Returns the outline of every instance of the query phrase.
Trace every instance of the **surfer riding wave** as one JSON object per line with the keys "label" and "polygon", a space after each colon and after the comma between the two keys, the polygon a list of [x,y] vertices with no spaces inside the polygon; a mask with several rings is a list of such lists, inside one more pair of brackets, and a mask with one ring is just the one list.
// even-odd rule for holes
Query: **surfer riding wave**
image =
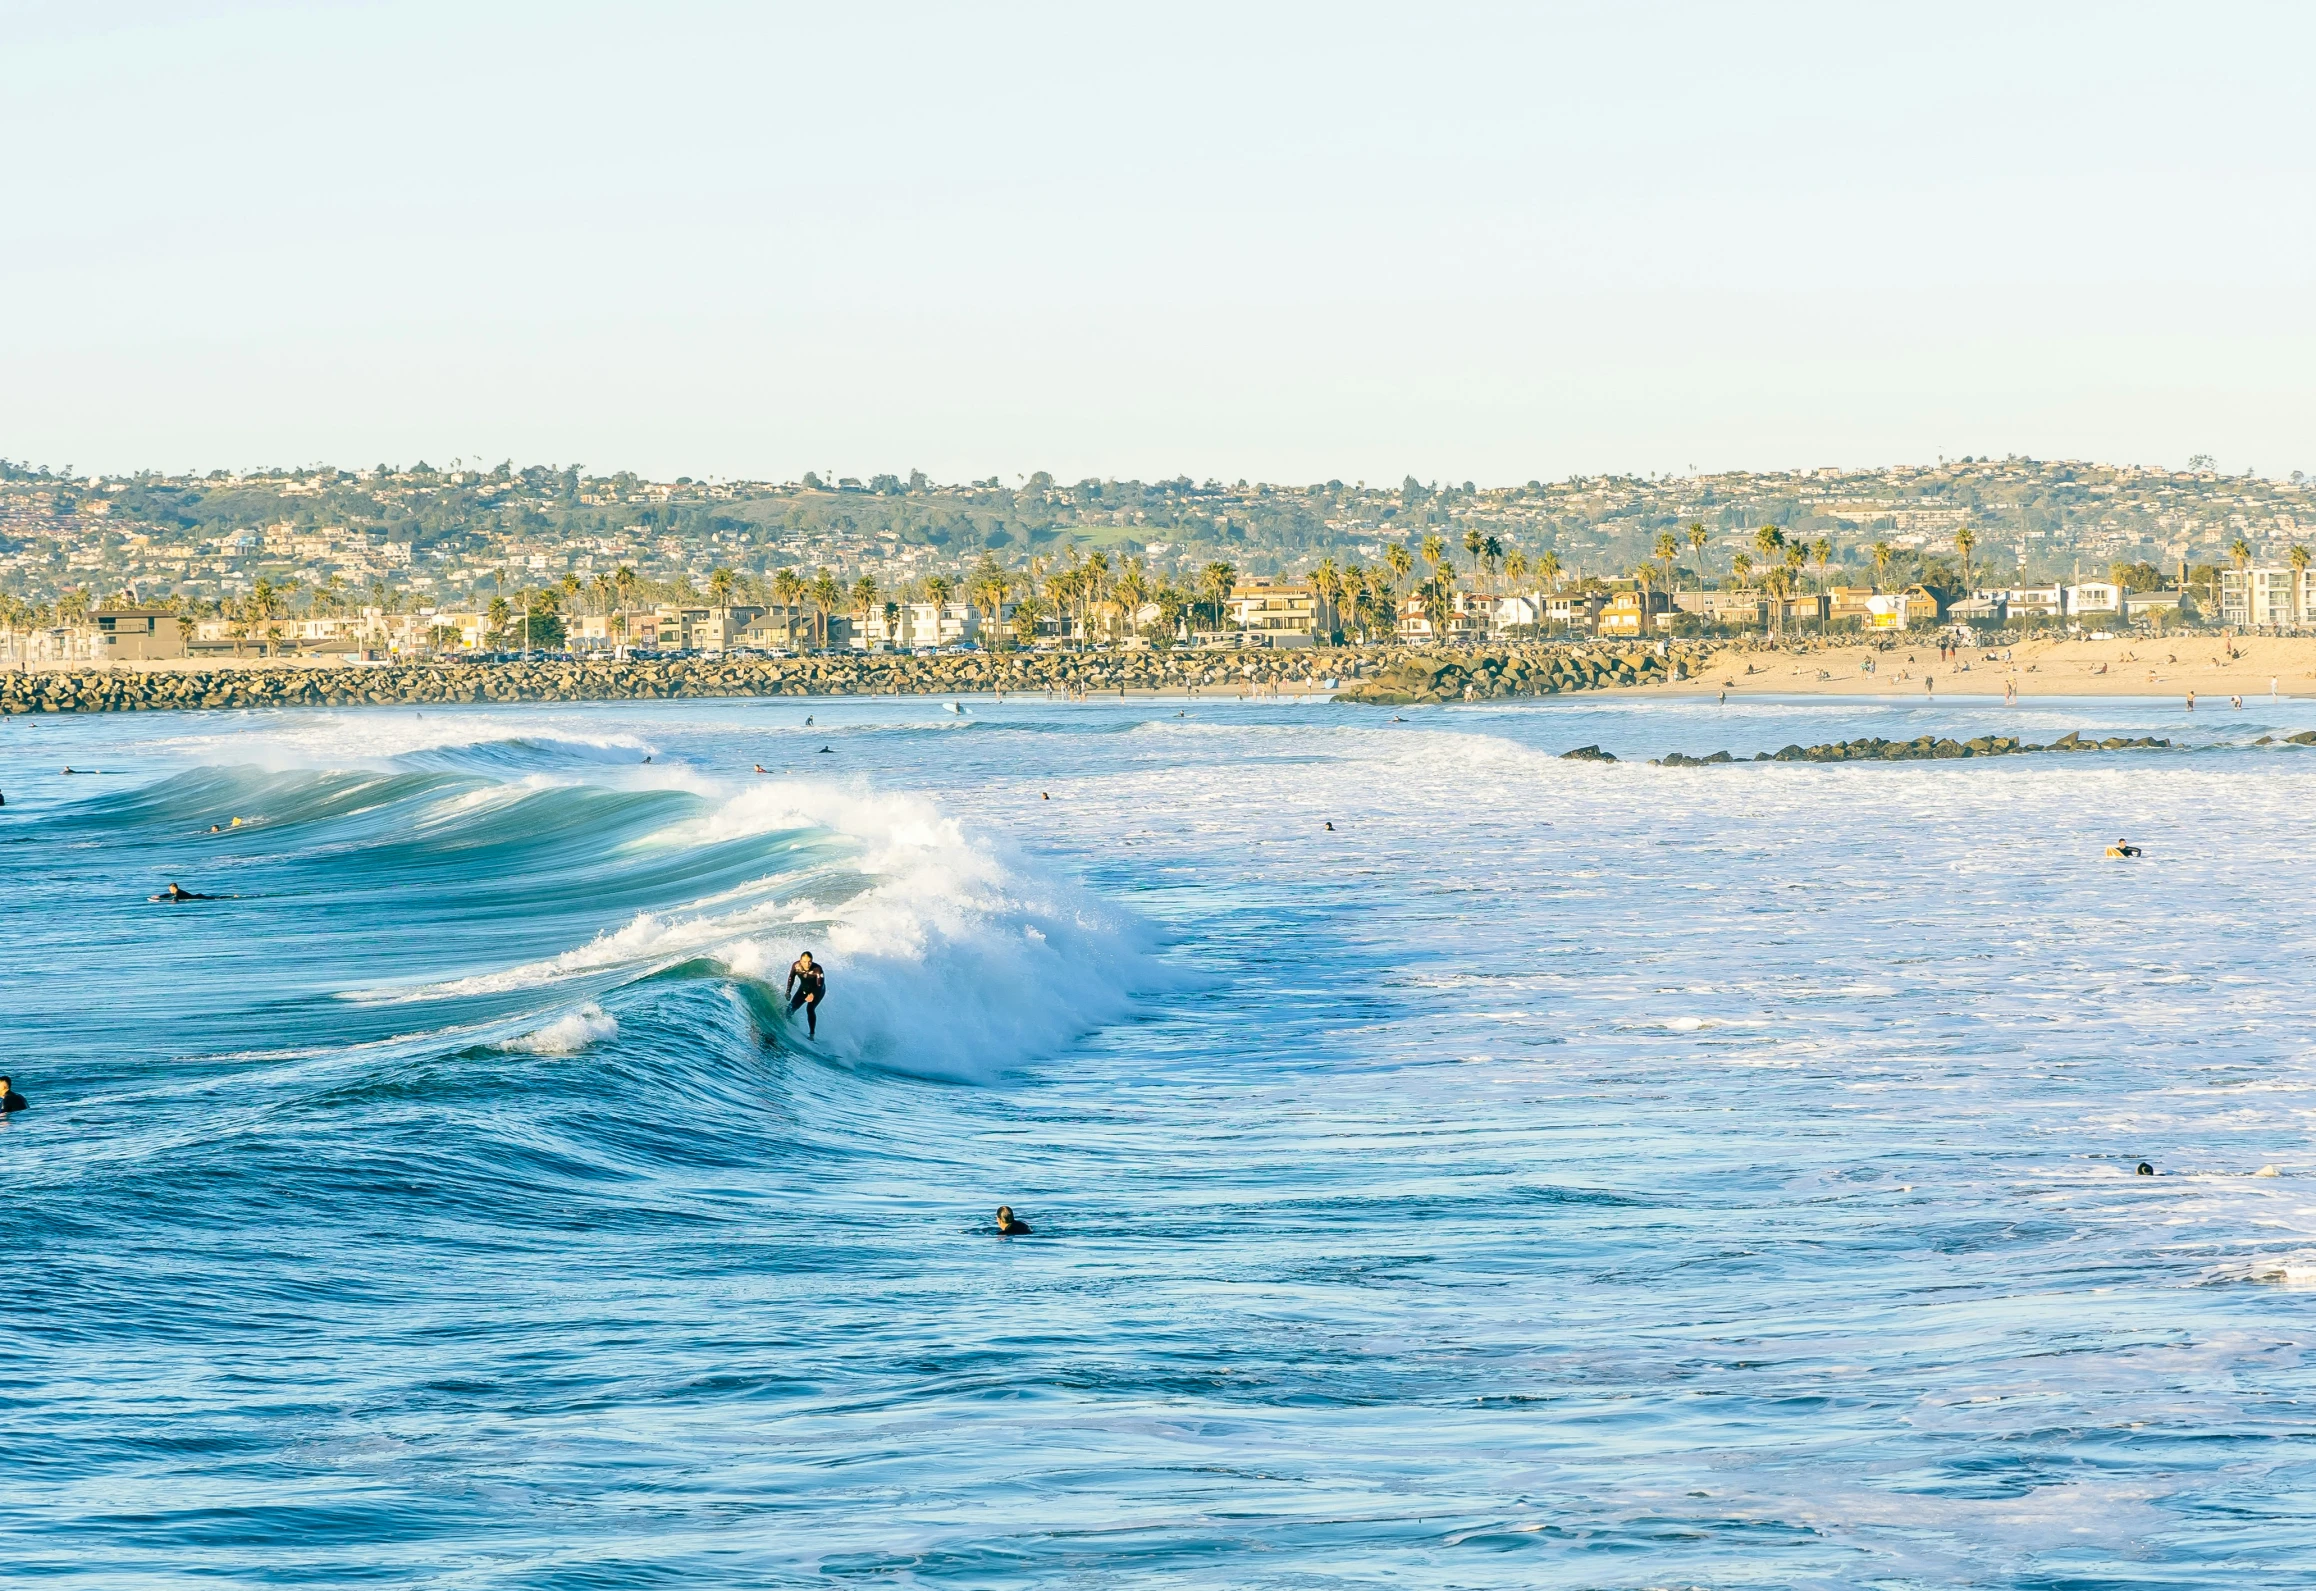
{"label": "surfer riding wave", "polygon": [[786,993],[791,1014],[802,1007],[807,1017],[808,1036],[817,1037],[817,1010],[825,997],[826,987],[825,970],[813,960],[812,952],[804,951],[788,970]]}

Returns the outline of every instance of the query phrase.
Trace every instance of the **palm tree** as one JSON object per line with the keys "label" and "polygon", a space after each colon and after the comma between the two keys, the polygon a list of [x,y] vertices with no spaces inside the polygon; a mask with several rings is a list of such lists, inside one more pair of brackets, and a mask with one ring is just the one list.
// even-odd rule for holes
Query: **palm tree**
{"label": "palm tree", "polygon": [[1709,531],[1702,521],[1693,521],[1686,527],[1686,539],[1698,563],[1700,574],[1704,568],[1703,553],[1710,540]]}
{"label": "palm tree", "polygon": [[1777,559],[1785,544],[1785,536],[1777,526],[1764,524],[1758,528],[1755,535],[1755,546],[1764,562]]}
{"label": "palm tree", "polygon": [[1526,578],[1529,567],[1528,558],[1524,550],[1514,547],[1505,555],[1504,570],[1507,579],[1516,589]]}
{"label": "palm tree", "polygon": [[2230,543],[2228,551],[2230,559],[2238,572],[2238,585],[2243,605],[2246,626],[2251,628],[2256,618],[2251,599],[2251,585],[2247,572],[2252,550],[2246,540],[2240,537]]}
{"label": "palm tree", "polygon": [[1419,589],[1418,595],[1426,618],[1430,623],[1434,641],[1446,641],[1454,607],[1454,589],[1451,576],[1435,567],[1433,574]]}
{"label": "palm tree", "polygon": [[1139,612],[1150,601],[1154,587],[1140,559],[1129,558],[1115,588],[1125,626],[1130,636],[1139,637]]}
{"label": "palm tree", "polygon": [[1776,637],[1782,641],[1785,604],[1792,585],[1792,578],[1789,567],[1781,565],[1770,570],[1763,580],[1764,590],[1770,599],[1772,620]]}
{"label": "palm tree", "polygon": [[1089,619],[1109,600],[1112,578],[1107,552],[1097,549],[1089,554],[1080,571],[1080,591],[1083,610]]}
{"label": "palm tree", "polygon": [[[878,584],[873,575],[864,573],[855,582],[850,593],[854,613],[858,616],[861,628],[861,640],[865,643],[869,617],[880,610]],[[885,634],[889,645],[891,637],[889,628]]]}
{"label": "palm tree", "polygon": [[843,602],[843,589],[824,565],[817,570],[815,577],[806,588],[805,594],[816,612],[819,648],[824,651],[830,646],[830,616]]}
{"label": "palm tree", "polygon": [[[1337,604],[1342,588],[1342,576],[1333,558],[1329,557],[1321,561],[1310,576],[1310,584],[1317,602],[1314,607],[1324,606],[1330,619],[1335,616]],[[1318,639],[1320,627],[1320,614],[1313,611],[1314,642]]]}
{"label": "palm tree", "polygon": [[1632,577],[1635,581],[1640,601],[1640,609],[1636,634],[1645,638],[1653,627],[1654,611],[1651,602],[1651,584],[1656,572],[1653,564],[1645,561],[1635,567]]}
{"label": "palm tree", "polygon": [[1236,584],[1236,570],[1228,562],[1214,561],[1205,565],[1199,574],[1200,589],[1204,592],[1213,611],[1214,627],[1219,630],[1223,622],[1225,605]]}
{"label": "palm tree", "polygon": [[730,607],[735,578],[733,572],[727,568],[719,566],[712,570],[706,585],[706,592],[711,606],[725,608]]}
{"label": "palm tree", "polygon": [[1481,561],[1491,578],[1503,565],[1505,557],[1505,549],[1497,536],[1490,535],[1483,540],[1481,552]]}
{"label": "palm tree", "polygon": [[[1387,638],[1396,634],[1399,622],[1398,580],[1388,568],[1379,565],[1368,568],[1361,595],[1366,621],[1364,633],[1372,639],[1377,619],[1382,622],[1382,627]],[[1396,547],[1391,550],[1405,557],[1405,549]]]}
{"label": "palm tree", "polygon": [[1557,589],[1561,578],[1562,568],[1556,552],[1547,550],[1536,559],[1534,567],[1539,578],[1553,589]]}
{"label": "palm tree", "polygon": [[771,582],[775,601],[782,609],[790,646],[795,644],[794,632],[797,612],[805,594],[805,582],[793,567],[784,566],[776,571]]}
{"label": "palm tree", "polygon": [[1753,562],[1751,556],[1741,551],[1732,556],[1732,573],[1741,590],[1749,586]]}
{"label": "palm tree", "polygon": [[936,574],[926,578],[923,584],[926,601],[933,606],[933,644],[937,647],[940,643],[945,622],[945,610],[954,593],[954,585],[946,576]]}
{"label": "palm tree", "polygon": [[1463,545],[1472,561],[1475,577],[1481,572],[1486,542],[1476,525],[1468,525],[1463,538]]}
{"label": "palm tree", "polygon": [[966,590],[967,599],[985,611],[994,650],[1003,647],[1003,607],[1015,584],[1015,577],[985,553],[970,575]]}
{"label": "palm tree", "polygon": [[1870,550],[1877,577],[1877,584],[1886,583],[1889,567],[1894,557],[1894,549],[1885,541],[1877,541]]}
{"label": "palm tree", "polygon": [[1437,533],[1425,535],[1421,544],[1421,556],[1435,576],[1445,557],[1445,542]]}
{"label": "palm tree", "polygon": [[1811,555],[1818,568],[1818,582],[1821,588],[1825,585],[1826,570],[1835,549],[1829,538],[1820,537],[1811,546]]}
{"label": "palm tree", "polygon": [[1406,582],[1413,568],[1414,560],[1405,544],[1393,544],[1385,552],[1385,562],[1391,572],[1393,596],[1395,600],[1399,589]]}
{"label": "palm tree", "polygon": [[1972,556],[1976,543],[1975,534],[1966,527],[1958,531],[1955,539],[1957,549],[1963,559],[1964,573],[1964,586],[1966,594],[1972,590]]}
{"label": "palm tree", "polygon": [[2288,560],[2295,573],[2293,588],[2293,610],[2295,627],[2305,621],[2306,607],[2304,595],[2307,571],[2311,560],[2309,550],[2305,545],[2294,544],[2289,551]]}
{"label": "palm tree", "polygon": [[1673,572],[1680,542],[1670,530],[1659,532],[1654,544],[1654,557],[1665,565],[1666,582],[1669,589],[1673,582]]}

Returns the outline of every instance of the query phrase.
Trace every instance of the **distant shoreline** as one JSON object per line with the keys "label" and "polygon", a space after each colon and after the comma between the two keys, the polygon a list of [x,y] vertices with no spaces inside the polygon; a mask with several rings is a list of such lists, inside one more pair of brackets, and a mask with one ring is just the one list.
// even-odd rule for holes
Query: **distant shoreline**
{"label": "distant shoreline", "polygon": [[832,654],[783,659],[713,656],[688,659],[331,665],[307,663],[228,666],[127,665],[0,672],[0,715],[304,706],[399,706],[773,697],[1059,695],[1070,698],[1278,699],[1327,695],[1346,703],[1385,706],[1529,699],[1595,692],[1698,697],[1832,696],[1883,701],[2002,701],[2014,685],[2021,703],[2047,697],[2105,697],[2224,704],[2229,697],[2316,697],[2316,638],[2244,638],[2229,648],[2212,632],[2193,632],[2167,638],[2023,640],[1941,661],[1936,638],[1890,646],[1609,640],[1518,642],[1468,648],[1236,648],[945,655]]}

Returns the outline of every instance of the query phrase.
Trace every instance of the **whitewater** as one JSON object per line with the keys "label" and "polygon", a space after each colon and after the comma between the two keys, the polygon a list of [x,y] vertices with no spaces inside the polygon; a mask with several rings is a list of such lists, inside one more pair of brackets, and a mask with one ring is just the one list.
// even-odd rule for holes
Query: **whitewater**
{"label": "whitewater", "polygon": [[[0,1063],[32,1106],[0,1124],[11,1282],[0,1333],[0,1579],[68,1587],[215,1586],[2162,1587],[2316,1584],[2306,1502],[2316,1481],[2316,1092],[2308,998],[2316,749],[2255,742],[2316,725],[2316,705],[2097,701],[1578,699],[1398,712],[1282,701],[792,700],[12,718],[0,722]],[[2173,749],[1958,762],[1651,767],[1645,759],[1851,737],[2164,735]],[[781,980],[803,948],[831,969],[817,1038],[788,1015]],[[214,901],[149,904],[172,879]],[[996,1238],[999,1202],[1036,1231]]]}

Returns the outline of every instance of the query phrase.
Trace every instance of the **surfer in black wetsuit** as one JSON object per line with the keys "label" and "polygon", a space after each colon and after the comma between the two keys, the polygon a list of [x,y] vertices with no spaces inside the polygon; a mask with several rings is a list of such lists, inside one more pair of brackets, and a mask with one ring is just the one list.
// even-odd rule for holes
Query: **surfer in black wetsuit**
{"label": "surfer in black wetsuit", "polygon": [[997,1211],[997,1229],[1000,1235],[1028,1235],[1033,1231],[1028,1223],[1020,1220],[1015,1216],[1010,1206],[1001,1205]]}
{"label": "surfer in black wetsuit", "polygon": [[825,997],[825,971],[814,959],[809,951],[804,951],[788,970],[787,995],[791,1014],[801,1007],[806,1013],[808,1024],[808,1036],[816,1037],[817,1009]]}
{"label": "surfer in black wetsuit", "polygon": [[173,903],[178,902],[214,900],[215,896],[185,891],[176,882],[171,882],[163,893],[148,897],[149,901]]}
{"label": "surfer in black wetsuit", "polygon": [[20,1094],[14,1091],[11,1078],[5,1075],[0,1075],[0,1115],[17,1112],[28,1108],[28,1101]]}

